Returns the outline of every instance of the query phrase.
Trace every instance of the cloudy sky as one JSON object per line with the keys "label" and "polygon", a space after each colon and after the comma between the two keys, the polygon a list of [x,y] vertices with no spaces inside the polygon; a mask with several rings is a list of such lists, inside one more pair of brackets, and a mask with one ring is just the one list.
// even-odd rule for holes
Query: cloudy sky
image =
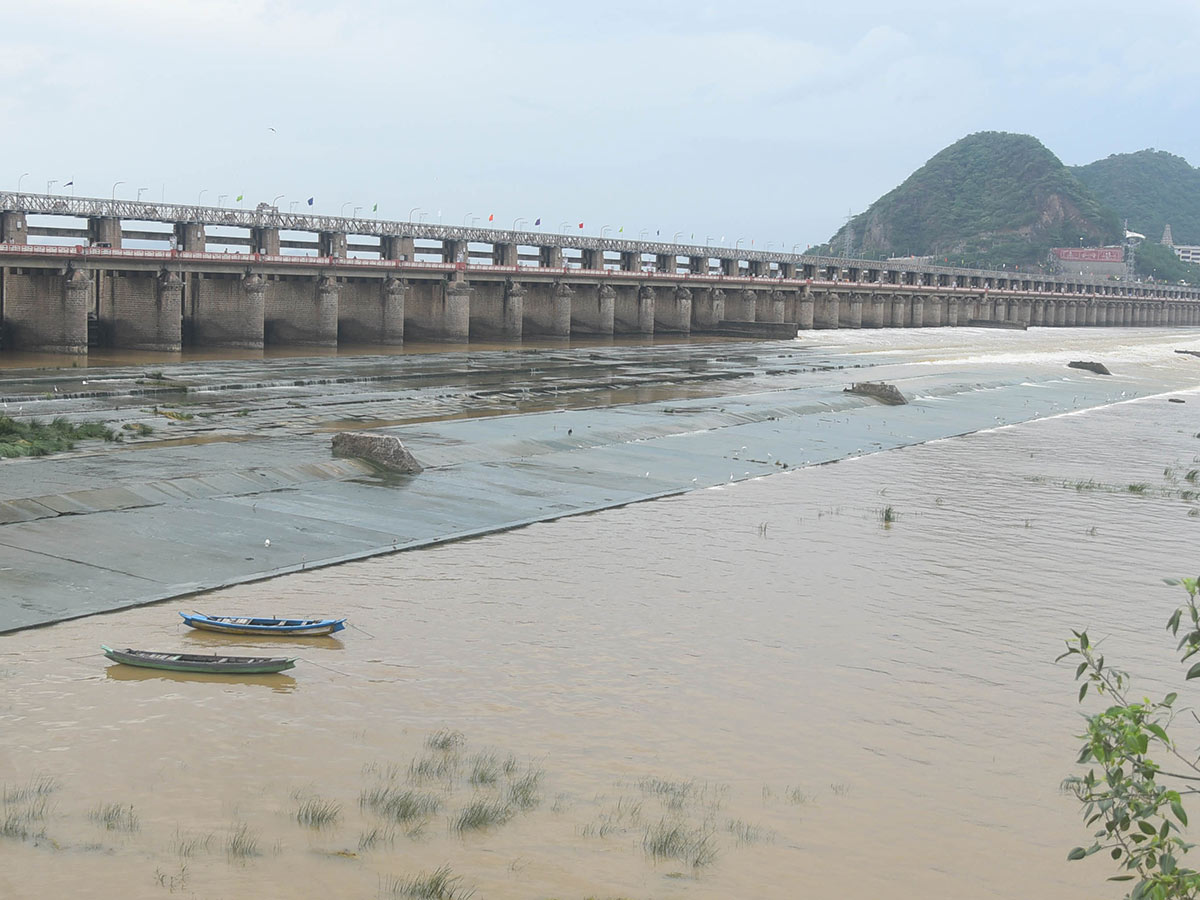
{"label": "cloudy sky", "polygon": [[131,197],[212,204],[244,194],[247,207],[282,194],[281,209],[314,196],[316,210],[336,214],[379,203],[379,217],[404,218],[417,206],[431,222],[487,221],[508,229],[519,217],[552,230],[583,221],[587,232],[616,231],[778,247],[819,243],[947,144],[978,130],[1033,133],[1069,165],[1152,146],[1200,162],[1200,4],[1195,0],[994,2],[745,0],[734,2],[614,2],[308,0],[0,0],[0,187],[40,190],[72,180],[78,195]]}

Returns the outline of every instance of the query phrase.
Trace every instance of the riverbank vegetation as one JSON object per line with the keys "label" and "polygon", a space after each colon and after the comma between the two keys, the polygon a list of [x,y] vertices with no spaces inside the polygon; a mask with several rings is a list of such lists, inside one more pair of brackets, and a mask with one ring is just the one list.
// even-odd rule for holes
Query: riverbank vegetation
{"label": "riverbank vegetation", "polygon": [[[1197,719],[1176,705],[1178,692],[1168,692],[1158,701],[1134,692],[1127,672],[1109,666],[1086,631],[1073,631],[1060,658],[1078,662],[1075,678],[1082,682],[1077,697],[1082,704],[1090,691],[1101,696],[1106,709],[1087,717],[1078,763],[1089,767],[1085,774],[1066,777],[1062,788],[1078,800],[1087,828],[1093,829],[1091,845],[1074,847],[1066,857],[1076,861],[1102,852],[1115,862],[1119,873],[1107,880],[1132,883],[1129,900],[1192,900],[1200,895],[1200,872],[1186,867],[1182,859],[1194,845],[1184,839],[1188,819],[1183,800],[1196,793],[1195,783],[1200,782],[1200,762],[1191,750],[1200,736],[1191,732],[1178,743],[1168,733],[1169,727],[1177,734]],[[1185,634],[1178,644],[1185,662],[1200,652],[1200,609],[1197,605],[1198,578],[1167,581],[1183,587],[1189,596],[1185,605],[1175,610],[1165,626],[1175,637],[1182,623]],[[1200,662],[1192,661],[1183,680],[1200,677]]]}
{"label": "riverbank vegetation", "polygon": [[120,440],[115,432],[102,423],[73,424],[60,416],[45,424],[35,419],[24,423],[0,414],[0,457],[7,458],[44,456],[73,449],[77,441],[87,439]]}

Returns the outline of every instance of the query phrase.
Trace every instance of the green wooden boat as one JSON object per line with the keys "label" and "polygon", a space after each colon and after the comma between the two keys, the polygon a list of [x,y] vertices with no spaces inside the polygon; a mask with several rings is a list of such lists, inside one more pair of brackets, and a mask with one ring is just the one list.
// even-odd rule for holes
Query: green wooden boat
{"label": "green wooden boat", "polygon": [[182,672],[228,674],[273,674],[294,667],[296,658],[272,657],[251,657],[160,652],[130,649],[119,650],[102,645],[104,655],[115,662],[147,668]]}

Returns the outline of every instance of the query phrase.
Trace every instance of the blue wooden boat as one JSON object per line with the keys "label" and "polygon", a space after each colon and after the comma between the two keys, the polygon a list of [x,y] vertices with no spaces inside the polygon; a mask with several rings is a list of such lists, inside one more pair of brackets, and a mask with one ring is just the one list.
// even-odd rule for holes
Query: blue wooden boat
{"label": "blue wooden boat", "polygon": [[292,668],[296,658],[249,657],[193,654],[136,650],[131,648],[117,649],[102,645],[103,653],[111,660],[133,666],[171,671],[225,674],[273,674]]}
{"label": "blue wooden boat", "polygon": [[197,612],[179,612],[186,624],[197,629],[230,634],[251,635],[315,636],[331,634],[344,629],[346,619],[290,618],[265,617],[212,616]]}

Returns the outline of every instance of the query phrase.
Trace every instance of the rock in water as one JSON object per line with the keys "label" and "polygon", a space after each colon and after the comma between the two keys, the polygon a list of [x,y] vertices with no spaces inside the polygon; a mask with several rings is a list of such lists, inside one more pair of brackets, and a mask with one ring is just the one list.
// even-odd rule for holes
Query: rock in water
{"label": "rock in water", "polygon": [[865,395],[890,405],[898,405],[907,404],[907,400],[899,389],[894,385],[883,382],[859,382],[845,388],[843,392]]}
{"label": "rock in water", "polygon": [[387,470],[404,474],[416,474],[422,472],[423,468],[397,437],[367,432],[341,432],[332,437],[332,450],[335,457],[362,459]]}
{"label": "rock in water", "polygon": [[1068,367],[1086,370],[1102,375],[1111,375],[1111,372],[1102,363],[1089,361],[1072,361],[1068,363]]}

